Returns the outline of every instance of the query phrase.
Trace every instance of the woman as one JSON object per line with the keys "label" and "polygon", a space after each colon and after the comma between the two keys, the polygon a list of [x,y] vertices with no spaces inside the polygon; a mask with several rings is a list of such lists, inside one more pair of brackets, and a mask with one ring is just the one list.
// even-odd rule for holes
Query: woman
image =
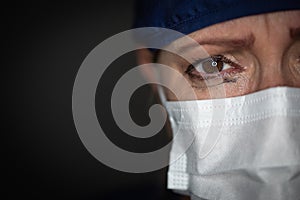
{"label": "woman", "polygon": [[[300,199],[300,179],[299,175],[300,165],[300,103],[300,2],[291,0],[279,1],[252,1],[240,0],[222,1],[218,0],[178,1],[163,0],[157,1],[151,1],[138,1],[135,27],[142,27],[146,26],[168,28],[184,33],[201,45],[208,56],[203,56],[205,53],[195,53],[194,47],[184,48],[185,44],[175,45],[177,49],[186,52],[193,61],[188,61],[175,53],[164,50],[142,49],[138,51],[138,64],[156,62],[170,67],[182,75],[193,91],[195,98],[190,98],[188,89],[183,87],[180,79],[175,79],[172,75],[160,74],[160,78],[182,91],[179,96],[167,89],[163,89],[159,86],[153,90],[158,91],[162,101],[168,112],[173,134],[181,132],[185,135],[173,138],[173,146],[169,157],[175,161],[170,164],[168,175],[168,188],[196,199]],[[150,69],[143,72],[148,79],[155,79],[155,73]],[[166,40],[167,35],[157,35],[156,40]],[[187,144],[186,138],[191,138],[189,148],[184,148]],[[170,42],[169,47],[177,43],[178,39]]]}

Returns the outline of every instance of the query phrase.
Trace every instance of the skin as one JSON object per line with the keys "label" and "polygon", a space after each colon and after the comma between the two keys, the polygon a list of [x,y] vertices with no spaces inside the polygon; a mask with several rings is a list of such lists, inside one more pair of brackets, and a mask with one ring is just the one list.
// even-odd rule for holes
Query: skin
{"label": "skin", "polygon": [[[243,67],[243,71],[239,72],[229,69],[232,71],[229,77],[235,80],[235,82],[222,83],[217,85],[191,78],[185,71],[190,64],[176,55],[165,51],[161,51],[157,59],[159,63],[167,65],[181,73],[191,85],[198,99],[204,99],[230,97],[245,95],[257,91],[273,87],[280,86],[300,87],[300,10],[295,11],[288,11],[271,13],[245,17],[213,25],[189,34],[189,36],[198,42],[206,51],[210,56],[217,55],[223,55]],[[153,55],[145,49],[138,52],[138,61],[140,65],[148,62],[152,62]],[[171,101],[178,100],[177,96],[166,90],[167,99]],[[219,96],[214,96],[210,95],[212,90],[220,90],[220,87],[224,92]],[[196,59],[204,59],[203,55],[194,55],[192,46],[187,52],[191,52]],[[153,79],[151,70],[144,72],[148,79]],[[181,96],[180,100],[191,100],[186,94],[186,98]],[[165,76],[164,79],[172,79],[171,77]],[[187,91],[185,87],[181,91]]]}

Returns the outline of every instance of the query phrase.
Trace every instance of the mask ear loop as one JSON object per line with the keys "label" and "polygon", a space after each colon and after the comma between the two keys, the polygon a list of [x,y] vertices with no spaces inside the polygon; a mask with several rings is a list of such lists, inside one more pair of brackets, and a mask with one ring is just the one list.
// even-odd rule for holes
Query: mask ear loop
{"label": "mask ear loop", "polygon": [[[157,84],[156,87],[157,85],[157,89],[158,95],[162,105],[165,107],[167,101],[166,96],[164,92],[164,90],[162,86],[163,85]],[[161,80],[161,77],[157,69],[154,68],[154,75],[157,81],[160,82],[159,80]]]}
{"label": "mask ear loop", "polygon": [[166,102],[167,102],[165,92],[164,94],[163,87],[161,85],[157,85],[157,87],[158,95],[163,106],[165,106]]}

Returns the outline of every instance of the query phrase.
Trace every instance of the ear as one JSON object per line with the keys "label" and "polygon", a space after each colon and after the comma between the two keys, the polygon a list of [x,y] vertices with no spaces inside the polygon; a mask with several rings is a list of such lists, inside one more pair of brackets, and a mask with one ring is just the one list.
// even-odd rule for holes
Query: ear
{"label": "ear", "polygon": [[[150,63],[153,63],[154,59],[154,54],[149,50],[145,48],[144,48],[136,51],[137,63],[139,65]],[[141,69],[141,73],[146,80],[151,81],[155,81],[156,79],[156,77],[152,68],[150,67],[148,68],[144,68],[142,71]],[[156,95],[157,89],[156,85],[151,85],[151,88]]]}

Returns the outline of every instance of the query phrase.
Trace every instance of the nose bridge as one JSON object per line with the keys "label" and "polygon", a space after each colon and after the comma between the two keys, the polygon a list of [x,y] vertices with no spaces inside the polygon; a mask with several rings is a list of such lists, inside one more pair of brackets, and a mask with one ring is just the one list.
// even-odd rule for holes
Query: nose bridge
{"label": "nose bridge", "polygon": [[288,70],[285,69],[283,63],[283,57],[284,53],[280,47],[279,43],[273,40],[269,40],[267,43],[268,45],[261,48],[258,52],[258,60],[259,62],[258,71],[260,79],[258,86],[259,91],[260,90],[272,87],[280,86],[284,86],[288,85],[288,81],[289,81],[287,77]]}
{"label": "nose bridge", "polygon": [[270,60],[267,59],[262,62],[261,62],[259,71],[261,77],[259,82],[258,89],[260,90],[272,87],[288,85],[288,81],[285,77],[284,70],[282,67],[281,61],[280,57],[277,57],[276,59]]}

